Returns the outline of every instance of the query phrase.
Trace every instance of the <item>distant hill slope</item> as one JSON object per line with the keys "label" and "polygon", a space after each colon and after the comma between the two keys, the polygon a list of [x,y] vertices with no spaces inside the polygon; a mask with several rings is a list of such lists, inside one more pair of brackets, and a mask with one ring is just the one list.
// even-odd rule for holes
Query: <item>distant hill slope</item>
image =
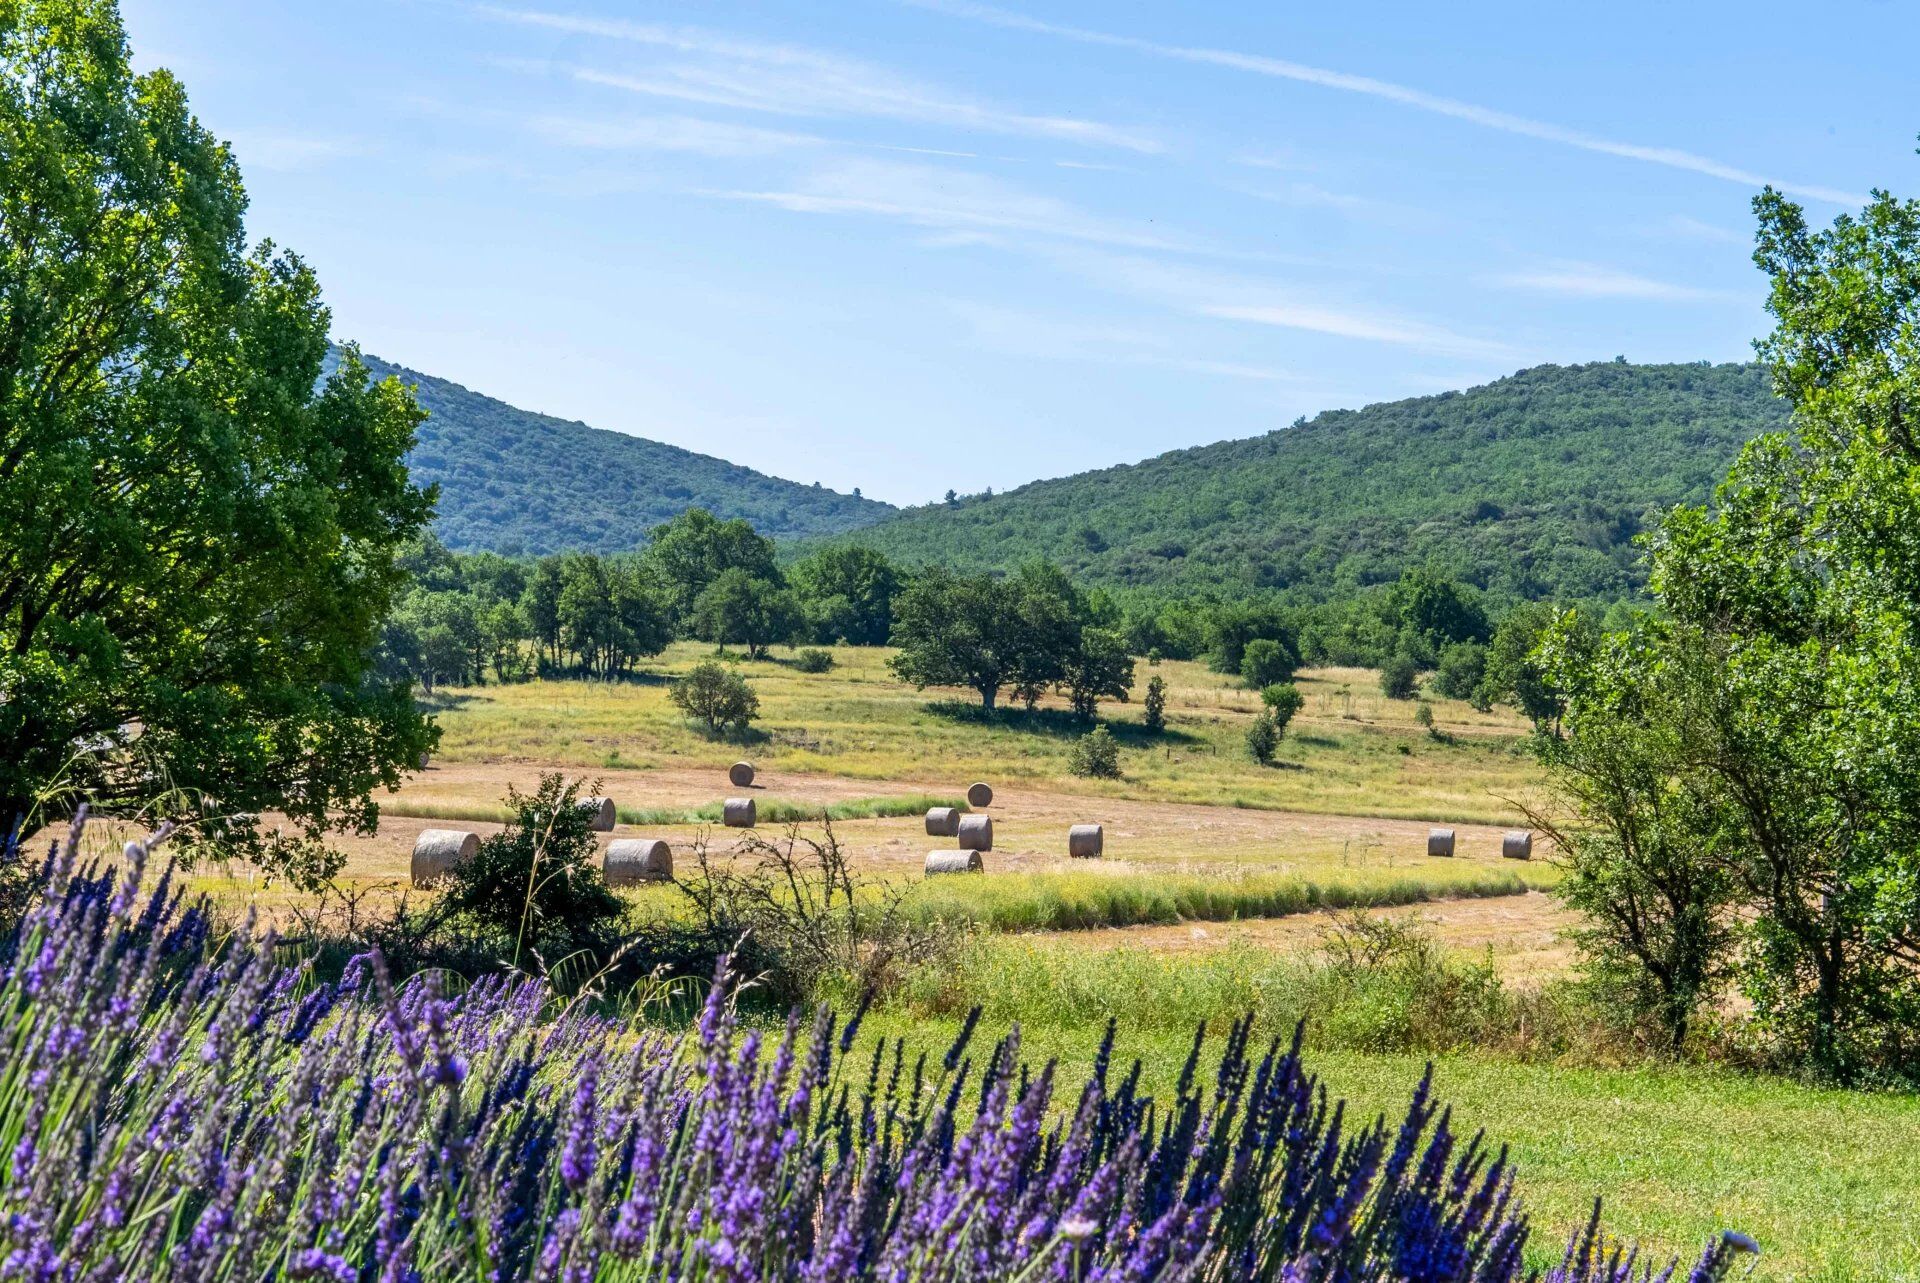
{"label": "distant hill slope", "polygon": [[778,538],[843,533],[894,512],[890,505],[769,476],[722,460],[654,441],[520,409],[452,383],[369,356],[364,359],[377,378],[391,374],[417,386],[420,404],[430,413],[409,461],[416,482],[441,485],[436,532],[450,548],[538,554],[574,549],[614,552],[639,548],[649,529],[692,506],[706,507],[723,518],[745,517],[762,533]]}
{"label": "distant hill slope", "polygon": [[855,539],[903,560],[979,568],[1004,568],[1039,553],[1059,561],[1085,582],[1142,586],[1294,587],[1312,595],[1394,578],[1408,565],[1436,560],[1490,589],[1525,596],[1623,596],[1644,581],[1633,537],[1671,505],[1704,500],[1747,438],[1785,424],[1787,414],[1756,365],[1596,365],[1536,367],[1472,390],[1338,411],[1259,437],[1172,452],[1147,461],[1032,484],[998,495],[905,510],[859,533]]}

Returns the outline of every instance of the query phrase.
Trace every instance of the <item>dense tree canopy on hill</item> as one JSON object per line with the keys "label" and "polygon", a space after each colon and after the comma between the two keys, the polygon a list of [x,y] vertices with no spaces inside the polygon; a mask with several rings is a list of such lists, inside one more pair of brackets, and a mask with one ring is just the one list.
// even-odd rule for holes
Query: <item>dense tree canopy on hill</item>
{"label": "dense tree canopy on hill", "polygon": [[451,549],[533,554],[567,551],[621,552],[641,548],[650,529],[692,507],[706,508],[722,519],[746,518],[762,533],[775,538],[841,533],[866,524],[892,511],[886,504],[769,476],[716,458],[650,440],[522,410],[461,386],[370,357],[365,360],[375,377],[393,376],[416,387],[419,404],[429,413],[408,464],[417,482],[439,484],[436,534]]}
{"label": "dense tree canopy on hill", "polygon": [[1785,424],[1785,408],[1753,365],[1639,365],[1611,362],[1577,366],[1540,366],[1479,388],[1322,415],[1261,437],[1172,452],[1141,463],[1032,484],[1010,492],[904,511],[859,533],[857,540],[902,561],[945,564],[958,569],[1008,569],[1037,554],[1054,559],[1084,583],[1177,589],[1224,587],[1294,588],[1318,597],[1395,579],[1409,567],[1436,564],[1503,597],[1619,598],[1645,582],[1634,537],[1672,505],[1704,500],[1748,438]]}

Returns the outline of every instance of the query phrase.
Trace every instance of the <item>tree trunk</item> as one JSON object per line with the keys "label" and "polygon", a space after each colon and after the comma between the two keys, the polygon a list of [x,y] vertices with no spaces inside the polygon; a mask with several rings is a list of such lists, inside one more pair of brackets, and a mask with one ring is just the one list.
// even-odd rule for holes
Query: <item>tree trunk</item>
{"label": "tree trunk", "polygon": [[998,686],[982,686],[978,688],[983,702],[983,710],[988,713],[992,713],[995,709],[998,691]]}

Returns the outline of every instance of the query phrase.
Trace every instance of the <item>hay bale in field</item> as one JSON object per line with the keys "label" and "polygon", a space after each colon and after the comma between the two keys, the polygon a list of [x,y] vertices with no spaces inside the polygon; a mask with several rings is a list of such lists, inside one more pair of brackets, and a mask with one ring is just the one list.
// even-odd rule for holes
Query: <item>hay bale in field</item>
{"label": "hay bale in field", "polygon": [[603,858],[603,872],[607,884],[617,886],[656,881],[670,881],[673,877],[673,861],[670,846],[666,841],[654,838],[616,840],[610,843]]}
{"label": "hay bale in field", "polygon": [[979,873],[984,871],[983,860],[978,850],[934,850],[926,856],[925,872],[928,877],[950,873]]}
{"label": "hay bale in field", "polygon": [[431,885],[447,875],[458,865],[476,856],[480,845],[479,835],[471,831],[428,828],[418,835],[412,853],[410,873],[412,883],[421,886]]}
{"label": "hay bale in field", "polygon": [[752,798],[730,798],[723,803],[723,822],[726,827],[739,828],[752,828],[756,826],[757,813],[755,802]]}
{"label": "hay bale in field", "polygon": [[991,805],[994,796],[992,787],[984,782],[975,782],[968,787],[966,798],[969,806],[975,808],[984,808]]}
{"label": "hay bale in field", "polygon": [[934,807],[927,811],[925,817],[925,830],[928,836],[953,837],[957,835],[962,814],[955,808],[947,807]]}
{"label": "hay bale in field", "polygon": [[578,805],[592,811],[589,828],[595,832],[610,832],[614,828],[617,818],[615,805],[611,798],[594,796],[579,799]]}
{"label": "hay bale in field", "polygon": [[1103,826],[1098,824],[1081,824],[1071,826],[1069,832],[1069,856],[1073,858],[1099,858],[1103,853]]}
{"label": "hay bale in field", "polygon": [[1455,830],[1436,828],[1430,831],[1427,844],[1427,854],[1431,857],[1450,857],[1454,856],[1455,840]]}
{"label": "hay bale in field", "polygon": [[962,849],[976,851],[991,851],[993,847],[993,829],[991,817],[982,815],[966,815],[959,819],[955,834]]}
{"label": "hay bale in field", "polygon": [[752,786],[755,776],[755,768],[750,762],[744,761],[735,762],[729,769],[728,776],[730,784],[738,788],[746,788]]}
{"label": "hay bale in field", "polygon": [[1532,831],[1509,831],[1503,835],[1501,852],[1502,856],[1509,859],[1528,860],[1531,856],[1533,837]]}
{"label": "hay bale in field", "polygon": [[430,764],[430,756],[426,753],[421,753],[417,760],[417,770],[424,771],[428,769]]}

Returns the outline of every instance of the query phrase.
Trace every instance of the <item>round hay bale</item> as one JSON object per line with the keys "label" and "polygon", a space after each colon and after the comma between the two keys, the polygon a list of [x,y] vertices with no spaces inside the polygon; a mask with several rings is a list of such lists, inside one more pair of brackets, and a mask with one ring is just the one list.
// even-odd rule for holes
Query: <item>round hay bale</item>
{"label": "round hay bale", "polygon": [[476,856],[481,842],[478,834],[470,831],[429,828],[418,834],[412,853],[410,873],[412,883],[421,886],[431,885],[447,875],[458,865]]}
{"label": "round hay bale", "polygon": [[655,838],[615,840],[609,844],[603,859],[603,871],[606,882],[614,886],[630,885],[645,882],[673,880],[673,860],[670,846],[666,841]]}
{"label": "round hay bale", "polygon": [[982,858],[978,850],[934,850],[926,856],[925,873],[930,877],[943,874],[958,873],[982,873],[984,869]]}
{"label": "round hay bale", "polygon": [[992,804],[994,794],[991,786],[984,782],[975,782],[968,787],[966,798],[969,806],[975,808],[984,808]]}
{"label": "round hay bale", "polygon": [[967,815],[960,817],[955,834],[961,849],[975,851],[991,851],[993,847],[993,828],[991,816],[981,815]]}
{"label": "round hay bale", "polygon": [[1455,840],[1455,830],[1436,828],[1430,831],[1427,844],[1427,854],[1431,857],[1450,857],[1454,856]]}
{"label": "round hay bale", "polygon": [[928,810],[925,816],[925,829],[928,836],[953,837],[957,835],[962,814],[955,808],[947,807],[936,807]]}
{"label": "round hay bale", "polygon": [[1069,856],[1073,858],[1099,858],[1103,853],[1103,826],[1099,824],[1081,824],[1071,826],[1069,832]]}
{"label": "round hay bale", "polygon": [[723,822],[726,827],[737,828],[752,828],[756,826],[757,815],[755,801],[750,798],[730,798],[723,803]]}
{"label": "round hay bale", "polygon": [[1501,854],[1507,859],[1528,860],[1531,856],[1533,841],[1532,831],[1509,831],[1503,835]]}
{"label": "round hay bale", "polygon": [[617,818],[615,805],[610,797],[586,797],[579,800],[578,804],[592,812],[589,827],[593,832],[612,832]]}
{"label": "round hay bale", "polygon": [[426,753],[421,753],[417,760],[417,770],[422,771],[429,769],[430,761],[430,755]]}
{"label": "round hay bale", "polygon": [[755,776],[755,768],[750,762],[744,761],[735,762],[729,769],[728,776],[730,784],[738,788],[750,787],[753,783]]}

